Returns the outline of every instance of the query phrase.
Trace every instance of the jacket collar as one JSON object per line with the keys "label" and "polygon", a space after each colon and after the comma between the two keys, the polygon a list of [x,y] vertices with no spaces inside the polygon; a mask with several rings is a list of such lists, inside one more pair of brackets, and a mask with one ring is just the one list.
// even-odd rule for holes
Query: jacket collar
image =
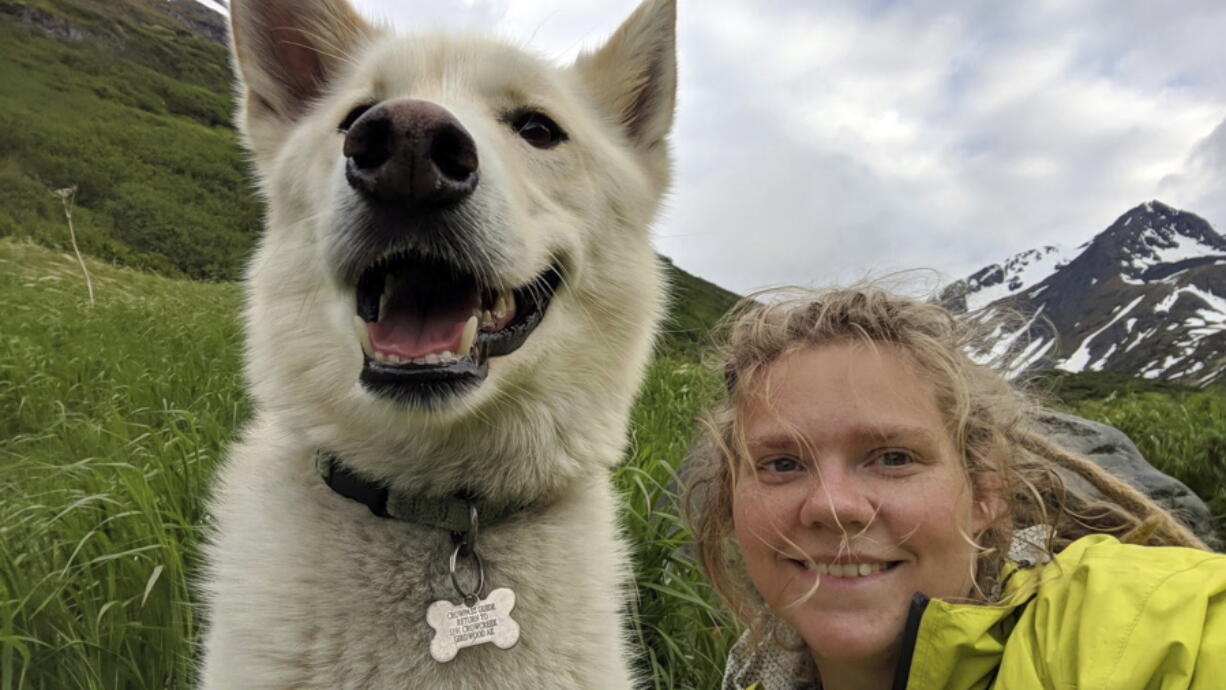
{"label": "jacket collar", "polygon": [[[956,603],[930,598],[918,592],[913,596],[904,630],[903,640],[891,690],[913,690],[917,688],[944,688],[951,677],[991,680],[997,672],[1009,634],[1033,596],[1037,573],[1026,564],[1008,562],[1002,571],[1001,579],[1005,584],[1001,604]],[[764,690],[774,688],[819,687],[810,655],[801,642],[799,652],[775,641],[768,634],[757,645],[752,645],[747,631],[729,652],[722,690],[741,690],[756,682]],[[985,683],[967,687],[987,687]]]}
{"label": "jacket collar", "polygon": [[924,608],[916,612],[914,605],[906,627],[909,632],[914,623],[916,634],[909,640],[911,647],[904,649],[895,679],[894,690],[950,687],[949,681],[956,676],[961,687],[989,687],[1000,666],[1006,643],[1019,619],[1035,596],[1039,572],[1027,564],[1008,562],[1002,572],[1003,591],[997,604],[951,602],[939,599],[930,599]]}

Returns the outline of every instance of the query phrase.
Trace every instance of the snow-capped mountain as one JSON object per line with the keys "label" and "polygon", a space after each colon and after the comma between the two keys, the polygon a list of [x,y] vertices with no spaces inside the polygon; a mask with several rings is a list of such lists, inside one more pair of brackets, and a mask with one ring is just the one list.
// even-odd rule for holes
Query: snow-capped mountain
{"label": "snow-capped mountain", "polygon": [[196,0],[199,2],[209,8],[221,14],[228,16],[229,10],[227,0]]}
{"label": "snow-capped mountain", "polygon": [[1052,246],[1024,252],[1002,263],[992,265],[946,287],[940,298],[946,305],[993,329],[992,350],[975,353],[983,360],[998,358],[1015,375],[1033,369],[1054,367],[1070,371],[1111,371],[1202,386],[1226,374],[1226,241],[1203,219],[1155,201],[1131,209],[1094,239],[1069,252]]}
{"label": "snow-capped mountain", "polygon": [[182,24],[183,28],[202,38],[225,45],[228,37],[228,0],[141,0],[141,4],[156,8]]}
{"label": "snow-capped mountain", "polygon": [[1049,245],[1038,249],[1024,251],[1000,264],[993,264],[975,273],[964,281],[965,292],[961,308],[973,311],[1005,297],[1013,295],[1029,286],[1038,284],[1068,263],[1068,251],[1059,247]]}
{"label": "snow-capped mountain", "polygon": [[214,11],[227,17],[229,16],[228,0],[193,0]]}

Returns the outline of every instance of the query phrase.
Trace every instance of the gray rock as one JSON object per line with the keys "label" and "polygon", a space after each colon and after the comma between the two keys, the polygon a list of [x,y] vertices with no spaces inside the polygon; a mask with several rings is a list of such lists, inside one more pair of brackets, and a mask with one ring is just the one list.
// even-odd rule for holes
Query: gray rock
{"label": "gray rock", "polygon": [[[1055,412],[1044,412],[1037,420],[1041,428],[1050,439],[1065,448],[1086,457],[1147,495],[1157,503],[1178,516],[1203,540],[1212,548],[1221,551],[1224,545],[1213,529],[1212,515],[1204,501],[1183,483],[1161,472],[1148,463],[1135,445],[1124,433],[1113,427],[1074,416]],[[1072,488],[1090,495],[1101,497],[1100,493],[1082,478],[1062,471],[1063,476]]]}

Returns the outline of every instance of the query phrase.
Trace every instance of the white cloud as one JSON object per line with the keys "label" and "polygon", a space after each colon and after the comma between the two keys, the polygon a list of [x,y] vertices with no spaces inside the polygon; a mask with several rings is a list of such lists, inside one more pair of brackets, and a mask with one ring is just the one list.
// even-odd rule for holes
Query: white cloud
{"label": "white cloud", "polygon": [[1159,195],[1171,199],[1171,203],[1194,211],[1206,218],[1220,232],[1226,231],[1226,120],[1222,120],[1214,130],[1194,147],[1180,172],[1164,177],[1159,186]]}
{"label": "white cloud", "polygon": [[[679,173],[668,213],[659,225],[659,247],[682,267],[741,292],[764,284],[830,282],[898,268],[929,267],[957,276],[1024,249],[1047,243],[1077,244],[1101,230],[1128,208],[1154,196],[1205,216],[1226,231],[1226,122],[1226,77],[1219,45],[1226,28],[1226,4],[1216,0],[1050,0],[1022,3],[981,3],[964,0],[921,0],[905,3],[785,0],[680,0],[681,99],[674,145]],[[492,31],[564,60],[604,38],[634,8],[635,0],[467,0],[459,2],[356,0],[361,9],[390,19],[403,30],[436,26]]]}

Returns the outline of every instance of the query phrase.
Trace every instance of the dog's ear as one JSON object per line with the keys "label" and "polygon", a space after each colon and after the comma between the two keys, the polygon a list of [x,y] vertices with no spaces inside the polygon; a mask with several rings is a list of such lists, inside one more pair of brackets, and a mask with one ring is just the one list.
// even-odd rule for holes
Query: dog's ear
{"label": "dog's ear", "polygon": [[619,122],[635,145],[650,150],[660,148],[672,125],[675,105],[677,77],[675,28],[676,24],[676,0],[645,0],[604,45],[594,52],[581,55],[576,61],[575,69],[595,97],[600,108]]}
{"label": "dog's ear", "polygon": [[276,143],[275,133],[284,129],[304,113],[355,50],[377,31],[356,13],[346,0],[231,0],[231,39],[234,64],[240,79],[239,89],[240,125],[256,153],[272,153],[261,149]]}

